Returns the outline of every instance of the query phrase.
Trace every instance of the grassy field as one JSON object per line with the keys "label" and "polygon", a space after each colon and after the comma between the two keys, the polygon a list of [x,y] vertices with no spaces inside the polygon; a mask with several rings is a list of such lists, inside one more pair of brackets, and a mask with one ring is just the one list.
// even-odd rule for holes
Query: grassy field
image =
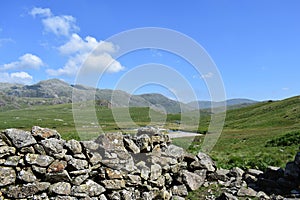
{"label": "grassy field", "polygon": [[[226,119],[223,131],[217,143],[209,155],[215,160],[218,167],[227,168],[238,166],[244,169],[249,168],[265,169],[269,165],[284,167],[285,163],[294,159],[295,153],[299,150],[300,132],[300,96],[280,101],[260,103],[246,107],[227,111]],[[53,105],[35,106],[28,108],[16,110],[0,111],[0,129],[4,129],[13,127],[30,130],[32,126],[37,125],[43,127],[53,128],[59,131],[64,139],[72,139],[84,140],[96,137],[100,133],[94,132],[79,137],[76,131],[72,111],[72,104],[63,104],[61,105]],[[176,130],[180,129],[181,114],[164,114],[145,107],[143,108],[136,108],[134,107],[129,109],[130,115],[133,121],[139,126],[154,125],[158,125],[169,129]],[[96,113],[101,129],[106,132],[120,131],[116,123],[111,109],[100,107],[95,107]],[[174,139],[173,143],[183,147],[192,153],[196,154],[200,150],[204,136],[200,136],[195,138],[186,138]],[[185,127],[185,130],[203,133],[206,133],[210,118],[209,114],[205,113],[201,117],[199,128]],[[117,111],[123,120],[122,126],[130,128],[131,124],[126,124],[126,108],[118,108]],[[200,190],[189,194],[189,199],[199,199],[204,192]],[[194,120],[192,112],[190,115],[190,121]],[[164,125],[160,121],[165,121]]]}

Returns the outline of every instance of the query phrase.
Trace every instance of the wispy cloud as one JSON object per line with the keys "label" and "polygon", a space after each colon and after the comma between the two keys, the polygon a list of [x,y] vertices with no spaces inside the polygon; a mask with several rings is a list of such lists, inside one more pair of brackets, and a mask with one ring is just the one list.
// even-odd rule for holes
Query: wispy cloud
{"label": "wispy cloud", "polygon": [[0,38],[0,47],[7,43],[12,43],[15,41],[13,39],[9,38]]}
{"label": "wispy cloud", "polygon": [[282,90],[286,91],[290,89],[291,88],[285,87],[283,87]]}
{"label": "wispy cloud", "polygon": [[42,22],[44,26],[45,31],[53,33],[58,36],[68,36],[73,32],[75,32],[79,30],[79,28],[76,24],[76,18],[70,15],[62,15],[58,16],[54,15],[53,14],[49,8],[41,8],[35,7],[28,13],[34,17],[38,16],[42,18]]}
{"label": "wispy cloud", "polygon": [[38,69],[42,66],[44,66],[44,64],[42,60],[37,56],[29,53],[28,53],[18,58],[18,61],[15,61],[10,63],[4,64],[0,66],[0,71],[5,71],[9,70],[22,69],[22,70],[31,68],[32,69]]}

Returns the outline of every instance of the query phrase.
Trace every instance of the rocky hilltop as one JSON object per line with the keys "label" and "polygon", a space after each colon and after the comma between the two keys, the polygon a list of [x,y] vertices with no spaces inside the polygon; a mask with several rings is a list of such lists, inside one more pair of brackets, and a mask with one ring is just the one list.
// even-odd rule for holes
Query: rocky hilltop
{"label": "rocky hilltop", "polygon": [[109,133],[101,135],[94,141],[63,140],[57,131],[35,126],[30,132],[16,129],[7,129],[0,134],[0,199],[49,199],[74,200],[78,199],[93,200],[117,199],[132,200],[137,199],[149,200],[153,199],[176,200],[184,200],[189,191],[197,190],[201,187],[205,189],[212,185],[217,185],[220,189],[221,195],[208,194],[202,199],[236,199],[245,198],[270,199],[283,199],[283,196],[292,197],[297,197],[299,193],[300,154],[296,155],[295,161],[288,163],[285,169],[270,166],[266,172],[252,169],[245,171],[239,168],[234,168],[230,170],[217,169],[212,159],[201,151],[195,156],[187,153],[181,148],[171,144],[169,137],[152,128],[142,128],[134,135],[124,135],[120,133]]}

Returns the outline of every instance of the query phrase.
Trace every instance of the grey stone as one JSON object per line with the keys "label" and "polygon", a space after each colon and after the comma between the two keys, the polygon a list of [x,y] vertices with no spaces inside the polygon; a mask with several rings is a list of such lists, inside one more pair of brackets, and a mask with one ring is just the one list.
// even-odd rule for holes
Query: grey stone
{"label": "grey stone", "polygon": [[215,169],[215,165],[211,158],[206,154],[201,152],[200,151],[197,155],[198,161],[199,159],[198,163],[199,161],[199,166],[201,166],[201,168],[208,170],[210,172],[214,172],[216,168]]}
{"label": "grey stone", "polygon": [[0,146],[0,158],[2,158],[9,155],[14,155],[16,151],[17,150],[13,147],[5,146]]}
{"label": "grey stone", "polygon": [[193,191],[198,189],[201,185],[202,186],[205,180],[205,177],[202,177],[194,173],[190,172],[186,170],[183,170],[182,175],[183,181],[189,188],[189,189],[193,190]]}
{"label": "grey stone", "polygon": [[90,151],[94,152],[92,151],[97,151],[100,146],[99,144],[94,141],[81,141],[82,146],[83,146],[85,151]]}
{"label": "grey stone", "polygon": [[246,197],[244,196],[252,197],[256,197],[257,193],[256,191],[251,188],[247,188],[243,187],[239,189],[237,195],[241,197]]}
{"label": "grey stone", "polygon": [[86,180],[89,178],[89,174],[82,174],[84,175],[79,175],[74,177],[72,180],[72,184],[75,185],[80,185]]}
{"label": "grey stone", "polygon": [[102,134],[94,141],[97,143],[106,150],[112,150],[121,151],[125,151],[125,149],[123,141],[123,136],[121,132],[116,132],[118,133],[108,133]]}
{"label": "grey stone", "polygon": [[63,151],[63,147],[65,142],[66,141],[54,138],[48,138],[50,139],[46,139],[41,141],[41,145],[43,146],[45,150],[48,155],[52,155],[61,153]]}
{"label": "grey stone", "polygon": [[28,164],[41,166],[42,167],[46,167],[50,165],[54,160],[55,159],[47,155],[31,154],[26,154],[25,159]]}
{"label": "grey stone", "polygon": [[219,169],[209,175],[210,180],[212,180],[216,181],[217,180],[226,181],[230,178],[226,175],[229,174],[229,170],[223,169]]}
{"label": "grey stone", "polygon": [[10,186],[8,190],[6,191],[6,195],[11,198],[17,199],[22,198],[27,198],[31,197],[39,192],[42,192],[47,190],[50,185],[50,183],[44,182],[40,182],[36,183],[30,183],[23,185]]}
{"label": "grey stone", "polygon": [[68,172],[65,170],[61,171],[63,172],[46,173],[46,177],[45,175],[46,180],[52,183],[58,182],[61,181],[71,182],[71,179]]}
{"label": "grey stone", "polygon": [[260,199],[261,200],[269,200],[270,198],[265,192],[261,191],[259,191],[258,193],[257,191],[256,197]]}
{"label": "grey stone", "polygon": [[150,172],[151,170],[150,179],[151,180],[155,180],[162,175],[162,169],[160,165],[156,164],[152,165],[151,164]]}
{"label": "grey stone", "polygon": [[149,136],[145,134],[143,134],[137,137],[137,139],[136,144],[139,148],[141,152],[149,152],[151,149],[151,140]]}
{"label": "grey stone", "polygon": [[188,191],[185,185],[176,185],[172,187],[172,193],[173,195],[182,196],[186,196],[188,195]]}
{"label": "grey stone", "polygon": [[34,154],[35,152],[34,148],[32,146],[28,146],[26,147],[22,147],[19,151],[24,154],[29,153],[30,153]]}
{"label": "grey stone", "polygon": [[183,148],[176,146],[171,144],[171,145],[168,146],[165,152],[168,156],[173,156],[171,157],[179,158],[185,154],[185,152]]}
{"label": "grey stone", "polygon": [[102,156],[97,152],[93,152],[89,153],[89,157],[88,155],[89,161],[93,166],[98,164],[101,163],[102,159]]}
{"label": "grey stone", "polygon": [[263,171],[255,169],[249,169],[248,168],[247,173],[253,176],[257,177],[262,174],[263,174]]}
{"label": "grey stone", "polygon": [[106,189],[111,189],[116,190],[120,189],[125,188],[125,181],[123,179],[119,180],[117,179],[113,179],[115,180],[103,180],[102,183]]}
{"label": "grey stone", "polygon": [[235,167],[231,169],[228,175],[232,177],[242,177],[244,175],[245,171],[238,167]]}
{"label": "grey stone", "polygon": [[6,167],[0,166],[0,186],[4,186],[9,185],[14,183],[16,179],[16,173],[14,169],[10,167]]}
{"label": "grey stone", "polygon": [[64,182],[57,182],[59,183],[52,184],[49,188],[49,192],[53,194],[64,195],[70,195],[71,193],[71,187],[70,183]]}
{"label": "grey stone", "polygon": [[132,185],[141,185],[142,184],[141,180],[141,176],[129,174],[127,175],[128,179],[127,184]]}
{"label": "grey stone", "polygon": [[46,155],[46,152],[43,146],[39,144],[36,144],[33,146],[36,152],[36,153],[44,155]]}
{"label": "grey stone", "polygon": [[125,147],[127,147],[127,149],[135,154],[140,153],[140,149],[131,139],[125,138],[124,139]]}
{"label": "grey stone", "polygon": [[31,166],[33,171],[38,174],[41,175],[45,175],[47,171],[47,169],[46,168],[33,165]]}
{"label": "grey stone", "polygon": [[99,197],[99,200],[107,200],[106,196],[103,194],[102,193]]}
{"label": "grey stone", "polygon": [[36,176],[34,175],[31,169],[32,168],[25,168],[23,169],[19,172],[17,178],[18,176],[18,179],[28,183],[33,182],[37,180]]}
{"label": "grey stone", "polygon": [[30,132],[17,129],[6,129],[4,132],[4,133],[11,141],[14,145],[15,147],[20,148],[32,145],[37,143],[35,139],[31,134]]}
{"label": "grey stone", "polygon": [[76,159],[74,158],[68,161],[68,165],[74,170],[79,170],[88,168],[88,162],[86,160]]}
{"label": "grey stone", "polygon": [[4,165],[9,166],[17,166],[21,158],[20,156],[11,156],[9,157],[5,160]]}
{"label": "grey stone", "polygon": [[68,141],[65,143],[65,145],[72,153],[73,154],[80,154],[82,152],[82,148],[80,142],[77,141],[73,139]]}
{"label": "grey stone", "polygon": [[39,139],[53,138],[60,139],[61,137],[59,133],[55,130],[47,128],[42,128],[38,126],[33,126],[31,132],[33,136]]}
{"label": "grey stone", "polygon": [[95,182],[91,180],[87,180],[86,183],[78,186],[73,186],[72,189],[72,193],[84,193],[91,197],[98,196],[106,191],[106,189],[102,186]]}
{"label": "grey stone", "polygon": [[178,196],[174,195],[173,195],[171,199],[174,200],[185,200],[185,198],[183,197]]}

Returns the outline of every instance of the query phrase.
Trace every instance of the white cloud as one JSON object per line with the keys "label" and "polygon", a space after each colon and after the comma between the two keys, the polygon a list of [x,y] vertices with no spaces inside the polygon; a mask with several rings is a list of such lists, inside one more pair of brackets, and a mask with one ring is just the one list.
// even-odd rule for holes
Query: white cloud
{"label": "white cloud", "polygon": [[286,91],[290,89],[291,88],[285,87],[284,87],[281,89]]}
{"label": "white cloud", "polygon": [[72,34],[72,35],[69,41],[65,44],[59,47],[59,51],[63,54],[85,53],[89,52],[97,48],[96,50],[98,53],[105,52],[109,53],[113,53],[117,51],[117,47],[113,44],[109,42],[101,41],[98,42],[96,39],[90,36],[87,36],[84,40],[77,34]]}
{"label": "white cloud", "polygon": [[34,17],[36,17],[38,15],[42,17],[50,17],[52,14],[50,9],[48,8],[42,8],[36,7],[32,9],[29,13],[30,14]]}
{"label": "white cloud", "polygon": [[33,79],[33,77],[27,73],[25,72],[21,72],[9,73],[3,72],[5,73],[0,73],[0,82],[18,83],[25,84],[31,84]]}
{"label": "white cloud", "polygon": [[30,68],[34,69],[38,69],[45,64],[43,62],[38,56],[31,54],[27,53],[20,57],[19,57],[18,61],[13,62],[0,66],[0,71],[3,71],[15,69],[26,69]]}
{"label": "white cloud", "polygon": [[76,26],[76,20],[73,16],[67,15],[63,15],[57,16],[53,15],[50,9],[48,8],[38,8],[34,7],[29,13],[30,14],[35,17],[35,16],[39,16],[43,18],[42,21],[45,31],[53,33],[58,36],[68,36],[73,32],[75,32],[79,30],[79,26]]}
{"label": "white cloud", "polygon": [[46,31],[54,33],[56,35],[58,35],[69,36],[71,32],[76,31],[80,30],[79,29],[75,24],[76,23],[76,19],[73,17],[68,15],[65,15],[61,16],[55,16],[44,19],[42,21]]}
{"label": "white cloud", "polygon": [[106,69],[108,73],[115,73],[120,71],[124,69],[122,65],[111,56],[111,53],[117,52],[118,47],[111,43],[103,41],[98,41],[94,38],[89,36],[83,40],[80,36],[76,34],[72,34],[72,36],[68,42],[58,48],[61,53],[70,56],[68,61],[63,67],[56,70],[54,69],[48,69],[47,73],[52,76],[56,76],[67,75],[71,76],[76,74],[80,68],[80,67],[84,65],[85,72],[89,72],[90,73],[102,71]]}

